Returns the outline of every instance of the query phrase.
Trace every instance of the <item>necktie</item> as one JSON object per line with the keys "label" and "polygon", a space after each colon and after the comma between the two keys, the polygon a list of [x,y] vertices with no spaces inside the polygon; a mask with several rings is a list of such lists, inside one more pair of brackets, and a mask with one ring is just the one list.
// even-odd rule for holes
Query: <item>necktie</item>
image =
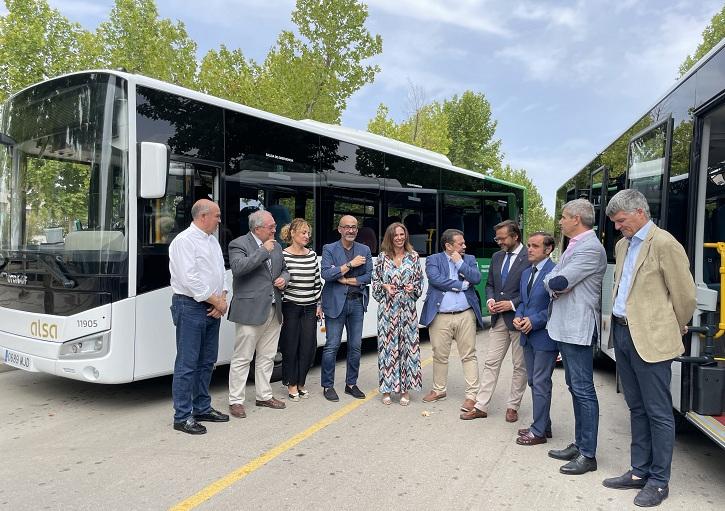
{"label": "necktie", "polygon": [[533,266],[532,269],[531,276],[528,283],[527,288],[527,294],[529,294],[530,296],[531,289],[535,280],[535,278],[537,271],[538,271],[536,266]]}
{"label": "necktie", "polygon": [[507,252],[506,257],[504,261],[501,273],[502,281],[503,284],[505,284],[509,271],[509,265],[512,254],[513,253]]}

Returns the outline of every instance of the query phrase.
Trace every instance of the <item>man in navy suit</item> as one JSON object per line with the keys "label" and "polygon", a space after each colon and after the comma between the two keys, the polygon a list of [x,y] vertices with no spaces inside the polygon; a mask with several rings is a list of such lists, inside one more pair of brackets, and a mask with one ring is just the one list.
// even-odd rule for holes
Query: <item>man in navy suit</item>
{"label": "man in navy suit", "polygon": [[514,220],[506,220],[494,226],[495,240],[501,249],[492,256],[486,287],[487,306],[491,314],[491,327],[489,331],[489,341],[481,375],[480,388],[473,407],[461,414],[460,419],[467,420],[487,417],[489,404],[496,387],[503,360],[510,346],[513,372],[505,416],[506,422],[516,422],[518,418],[518,410],[526,388],[526,370],[523,351],[520,345],[520,333],[513,325],[514,314],[520,302],[520,278],[523,271],[528,265],[526,252],[521,241],[521,230]]}
{"label": "man in navy suit", "polygon": [[521,302],[517,308],[513,324],[521,333],[521,343],[523,347],[528,377],[528,384],[532,390],[533,420],[530,428],[520,429],[516,444],[529,446],[545,443],[552,436],[551,429],[550,411],[552,392],[552,376],[558,352],[557,344],[549,337],[546,327],[550,297],[543,283],[543,278],[556,266],[549,257],[555,246],[555,240],[549,233],[539,231],[531,234],[528,239],[527,248],[529,266],[522,274],[520,281],[520,290]]}
{"label": "man in navy suit", "polygon": [[479,386],[478,377],[478,367],[475,344],[476,338],[476,324],[483,325],[479,300],[473,287],[481,281],[481,275],[474,256],[465,254],[465,239],[462,231],[455,229],[447,229],[442,233],[441,244],[444,251],[430,256],[426,260],[426,271],[429,287],[421,315],[420,324],[429,327],[430,340],[433,351],[433,389],[422,399],[426,403],[444,399],[447,395],[448,360],[452,344],[455,339],[462,364],[464,377],[466,383],[465,400],[461,406],[462,410],[471,409]]}
{"label": "man in navy suit", "polygon": [[359,399],[365,399],[365,394],[358,388],[357,383],[361,354],[361,341],[364,315],[368,302],[368,286],[371,282],[372,270],[372,261],[370,249],[365,245],[354,241],[358,231],[358,223],[355,217],[347,215],[340,218],[338,229],[341,239],[334,243],[324,245],[321,260],[321,276],[325,281],[321,297],[322,309],[325,316],[326,332],[326,343],[323,349],[321,365],[321,382],[324,397],[332,402],[340,400],[334,388],[334,379],[336,356],[341,342],[343,327],[347,333],[347,365],[345,393]]}

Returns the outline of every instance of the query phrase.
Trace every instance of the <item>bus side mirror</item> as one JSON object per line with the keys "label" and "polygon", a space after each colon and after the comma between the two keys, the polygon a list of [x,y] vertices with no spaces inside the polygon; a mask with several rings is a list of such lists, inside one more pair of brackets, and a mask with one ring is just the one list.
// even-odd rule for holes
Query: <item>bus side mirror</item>
{"label": "bus side mirror", "polygon": [[141,198],[151,199],[164,197],[166,193],[166,185],[169,168],[169,149],[165,144],[150,142],[141,142],[139,152],[140,163],[139,166],[139,194]]}

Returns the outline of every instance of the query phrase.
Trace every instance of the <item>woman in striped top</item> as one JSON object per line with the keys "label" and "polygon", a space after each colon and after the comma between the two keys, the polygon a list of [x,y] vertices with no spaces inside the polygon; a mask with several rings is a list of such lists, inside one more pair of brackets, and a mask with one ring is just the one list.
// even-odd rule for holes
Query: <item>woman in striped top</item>
{"label": "woman in striped top", "polygon": [[292,222],[281,229],[280,239],[290,245],[282,251],[291,279],[284,291],[282,307],[283,313],[283,323],[280,335],[280,342],[282,351],[283,379],[288,385],[288,396],[291,401],[299,401],[300,397],[307,398],[309,394],[305,387],[306,376],[313,362],[317,346],[316,321],[323,316],[319,302],[322,287],[318,262],[316,253],[306,247],[310,240],[310,226],[303,218],[295,218]]}

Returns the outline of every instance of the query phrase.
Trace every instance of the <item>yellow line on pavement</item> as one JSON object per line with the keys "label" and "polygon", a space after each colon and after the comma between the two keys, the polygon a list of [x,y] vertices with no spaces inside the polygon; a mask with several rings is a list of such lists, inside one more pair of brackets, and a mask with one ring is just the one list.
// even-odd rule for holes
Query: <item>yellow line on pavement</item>
{"label": "yellow line on pavement", "polygon": [[[238,481],[249,475],[277,457],[331,424],[339,420],[379,394],[378,388],[368,391],[365,399],[354,401],[319,421],[303,431],[276,446],[248,463],[209,485],[192,496],[170,508],[170,511],[188,511],[200,505]],[[432,362],[431,357],[422,362],[422,368]]]}

